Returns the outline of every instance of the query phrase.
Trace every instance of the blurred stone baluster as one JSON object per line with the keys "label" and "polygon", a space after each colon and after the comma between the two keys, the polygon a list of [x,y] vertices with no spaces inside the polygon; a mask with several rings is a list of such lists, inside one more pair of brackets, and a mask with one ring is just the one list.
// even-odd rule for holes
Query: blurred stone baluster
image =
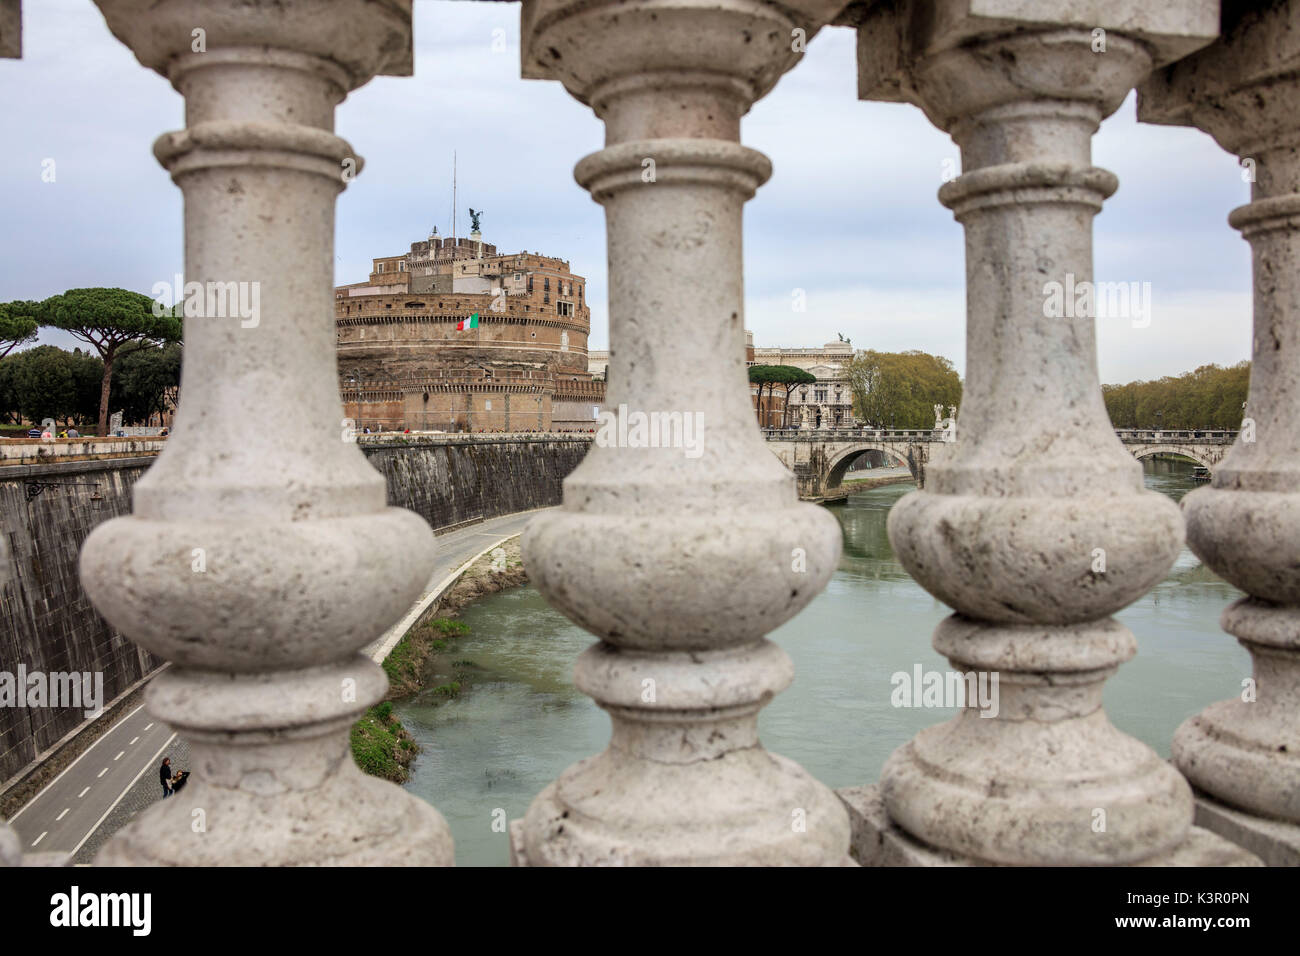
{"label": "blurred stone baluster", "polygon": [[21,58],[21,41],[22,37],[21,20],[21,0],[0,0],[0,58]]}
{"label": "blurred stone baluster", "polygon": [[1133,634],[1111,616],[1165,577],[1183,542],[1183,526],[1175,503],[1143,488],[1141,467],[1120,444],[1107,418],[1098,381],[1093,313],[1074,310],[1076,291],[1092,280],[1092,219],[1118,184],[1114,175],[1091,164],[1091,136],[1154,65],[1209,43],[1217,29],[1216,4],[1184,1],[1137,12],[1126,2],[1095,4],[1086,25],[1063,3],[987,3],[913,1],[867,10],[858,30],[860,97],[915,103],[960,146],[963,174],[938,192],[966,231],[967,369],[958,440],[930,466],[925,488],[900,500],[889,517],[889,536],[897,556],[919,583],[955,610],[935,631],[933,645],[959,671],[985,674],[985,700],[970,699],[956,718],[923,731],[887,759],[880,786],[842,792],[853,816],[855,854],[860,863],[1057,865],[1227,862],[1252,859],[1211,834],[1192,830],[1192,800],[1188,783],[1150,748],[1112,727],[1102,707],[1102,684],[1137,649]]}
{"label": "blurred stone baluster", "polygon": [[841,864],[848,862],[848,818],[832,793],[791,761],[765,752],[757,737],[757,713],[793,676],[789,658],[763,635],[795,615],[823,588],[836,566],[841,538],[837,522],[825,510],[797,502],[793,476],[767,451],[758,430],[745,371],[741,229],[743,205],[771,173],[766,157],[739,144],[740,117],[801,57],[802,44],[841,6],[839,0],[735,0],[703,5],[685,0],[524,0],[522,34],[524,75],[558,80],[606,124],[606,148],[580,161],[575,178],[606,208],[610,287],[610,387],[605,408],[635,430],[638,415],[671,413],[692,430],[655,448],[633,429],[625,437],[605,424],[586,459],[564,482],[564,506],[531,522],[523,543],[530,575],[544,596],[601,641],[579,657],[574,681],[609,713],[614,728],[608,749],[567,769],[512,826],[513,860],[526,865]]}
{"label": "blurred stone baluster", "polygon": [[432,571],[435,540],[422,519],[386,505],[384,481],[367,463],[341,418],[332,312],[334,206],[337,195],[361,164],[347,142],[333,134],[334,107],[376,73],[410,74],[410,0],[306,0],[292,4],[251,4],[242,0],[97,0],[111,30],[147,66],[168,77],[186,101],[186,129],[159,138],[154,152],[184,193],[186,278],[206,290],[188,301],[182,396],[168,447],[135,487],[133,515],[98,526],[82,549],[82,582],[98,609],[128,636],[174,663],[150,685],[148,708],[192,744],[194,777],[186,790],[150,809],[113,839],[97,857],[101,864],[247,865],[340,864],[451,864],[451,836],[438,812],[393,785],[361,774],[350,757],[349,726],[385,692],[386,676],[357,652],[406,611]]}
{"label": "blurred stone baluster", "polygon": [[1300,83],[1295,70],[1300,57],[1300,4],[1293,2],[1239,2],[1226,8],[1221,40],[1158,73],[1140,88],[1139,119],[1149,122],[1191,125],[1208,133],[1225,149],[1241,158],[1244,178],[1252,182],[1250,203],[1233,211],[1228,220],[1252,246],[1254,291],[1254,335],[1249,399],[1239,440],[1214,472],[1212,484],[1183,498],[1189,546],[1211,569],[1248,594],[1225,610],[1221,623],[1252,655],[1254,678],[1238,698],[1213,704],[1180,726],[1173,739],[1173,760],[1197,790],[1197,823],[1240,844],[1272,865],[1300,865],[1300,241]]}

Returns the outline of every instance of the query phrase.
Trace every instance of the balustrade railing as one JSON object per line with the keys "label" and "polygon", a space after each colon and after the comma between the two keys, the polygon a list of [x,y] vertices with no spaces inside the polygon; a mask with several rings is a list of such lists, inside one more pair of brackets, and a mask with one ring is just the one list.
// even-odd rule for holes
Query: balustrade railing
{"label": "balustrade railing", "polygon": [[[817,441],[833,439],[849,439],[883,441],[947,441],[944,428],[924,429],[899,429],[841,428],[761,428],[764,437],[770,440],[796,440]],[[1125,443],[1173,444],[1233,444],[1239,433],[1234,430],[1162,430],[1116,429],[1115,434]]]}
{"label": "balustrade railing", "polygon": [[[1279,863],[1300,861],[1300,385],[1300,151],[1295,62],[1300,56],[1300,0],[1233,4],[1224,20],[1211,0],[1090,3],[1085,24],[1066,2],[988,5],[920,0],[846,6],[844,0],[523,0],[523,75],[559,81],[605,123],[606,148],[577,162],[576,177],[607,213],[611,352],[607,407],[708,414],[702,454],[598,441],[564,484],[564,506],[533,519],[523,542],[531,579],[546,597],[599,639],[578,661],[574,681],[612,717],[610,747],[564,771],[511,829],[518,864],[847,864],[852,839],[859,863],[1148,864],[1255,863],[1255,858],[1193,820]],[[220,319],[186,320],[184,399],[165,449],[135,489],[133,515],[98,526],[82,550],[82,582],[98,608],[130,638],[174,663],[152,683],[149,709],[191,741],[200,772],[184,794],[144,812],[99,854],[107,864],[450,864],[451,834],[434,808],[357,770],[349,756],[348,728],[385,687],[382,671],[356,652],[398,619],[426,583],[435,555],[430,528],[384,501],[383,482],[342,428],[332,299],[334,201],[362,161],[333,130],[335,105],[374,75],[410,73],[410,0],[308,0],[288,5],[226,0],[96,0],[114,35],[186,97],[186,129],[160,137],[154,151],[184,194],[186,274],[200,281],[259,281],[265,311],[256,329]],[[941,429],[757,429],[745,374],[741,210],[772,172],[766,157],[740,144],[740,117],[802,59],[805,41],[834,18],[857,29],[861,96],[914,103],[961,147],[963,174],[938,192],[966,231],[967,376],[959,442],[889,515],[890,542],[916,580],[957,612],[938,626],[932,643],[959,671],[1001,674],[1002,711],[984,720],[974,704],[897,750],[878,787],[839,796],[758,741],[757,712],[792,680],[790,659],[764,635],[799,612],[827,583],[840,555],[840,527],[826,511],[796,501],[794,480],[761,440],[943,441]],[[1090,160],[1097,125],[1142,83],[1142,119],[1198,126],[1259,167],[1251,203],[1231,215],[1255,252],[1254,432],[1111,428],[1102,402],[1091,317],[1044,319],[1044,279],[1092,276],[1092,220],[1118,181]],[[1183,545],[1184,519],[1170,499],[1146,491],[1127,443],[1236,442],[1209,487],[1185,499],[1189,542],[1206,563],[1249,594],[1224,613],[1224,624],[1253,654],[1259,702],[1214,705],[1179,728],[1172,766],[1106,720],[1101,686],[1136,649],[1134,636],[1112,616],[1163,578]],[[13,836],[0,825],[0,864],[20,860]],[[206,27],[207,51],[190,48],[195,25]],[[193,572],[194,548],[218,574]]]}

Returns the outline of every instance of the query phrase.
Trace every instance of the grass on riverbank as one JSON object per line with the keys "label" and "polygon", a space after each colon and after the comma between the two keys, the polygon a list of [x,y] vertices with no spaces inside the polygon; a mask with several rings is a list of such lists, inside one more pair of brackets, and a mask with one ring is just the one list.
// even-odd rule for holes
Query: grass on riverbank
{"label": "grass on riverbank", "polygon": [[[392,702],[409,696],[422,688],[429,657],[447,649],[451,641],[469,632],[468,624],[450,619],[440,618],[409,630],[382,664],[389,679],[389,691],[384,701],[373,707],[352,727],[351,748],[356,763],[366,773],[398,783],[408,780],[410,765],[419,749],[412,736],[392,713]],[[445,693],[451,697],[458,693],[461,686],[457,683]],[[443,687],[437,687],[435,693],[443,692]]]}
{"label": "grass on riverbank", "polygon": [[451,642],[467,633],[470,627],[463,622],[448,618],[437,618],[413,628],[404,635],[382,664],[391,684],[387,700],[400,700],[412,695],[423,688],[428,664],[431,657],[447,650]]}
{"label": "grass on riverbank", "polygon": [[418,752],[418,745],[392,713],[392,702],[405,699],[423,690],[436,679],[440,682],[428,689],[435,698],[454,699],[467,687],[475,665],[471,660],[451,659],[458,639],[469,633],[469,625],[448,615],[483,595],[527,582],[517,537],[491,552],[471,566],[438,602],[437,616],[408,630],[382,663],[389,680],[389,691],[384,701],[370,710],[353,726],[351,740],[353,755],[362,771],[400,784],[408,778],[410,765]]}
{"label": "grass on riverbank", "polygon": [[392,702],[385,700],[369,710],[353,727],[351,733],[351,748],[356,763],[365,773],[397,783],[404,783],[409,777],[409,767],[419,748],[411,735],[392,714]]}

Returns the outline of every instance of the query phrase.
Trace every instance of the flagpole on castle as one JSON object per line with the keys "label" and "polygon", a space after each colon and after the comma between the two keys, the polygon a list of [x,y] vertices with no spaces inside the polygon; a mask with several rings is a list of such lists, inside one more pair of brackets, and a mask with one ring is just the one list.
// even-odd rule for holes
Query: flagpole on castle
{"label": "flagpole on castle", "polygon": [[456,192],[456,152],[454,149],[453,154],[453,257],[455,256],[456,238],[456,207],[457,203]]}

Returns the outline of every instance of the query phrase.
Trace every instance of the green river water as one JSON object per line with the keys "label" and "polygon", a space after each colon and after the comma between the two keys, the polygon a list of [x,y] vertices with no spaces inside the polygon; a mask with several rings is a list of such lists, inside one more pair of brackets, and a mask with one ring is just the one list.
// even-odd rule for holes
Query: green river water
{"label": "green river water", "polygon": [[[507,865],[507,837],[493,821],[521,818],[532,798],[567,766],[604,748],[609,738],[609,717],[570,683],[574,658],[595,640],[548,605],[533,587],[521,587],[482,599],[460,612],[471,633],[457,641],[454,657],[476,664],[475,680],[459,698],[447,702],[426,692],[396,706],[394,710],[422,747],[406,786],[441,810],[453,831],[458,865]],[[844,527],[844,553],[829,586],[801,614],[770,635],[795,661],[795,682],[760,713],[760,732],[767,749],[791,757],[831,788],[875,782],[886,757],[920,729],[948,718],[952,710],[892,707],[890,675],[900,671],[949,669],[930,645],[931,631],[950,611],[909,578],[891,552],[884,525],[891,505],[914,487],[908,482],[859,493],[831,509]],[[1248,654],[1217,625],[1221,610],[1240,594],[1184,550],[1166,580],[1118,616],[1138,637],[1139,653],[1106,684],[1105,703],[1112,722],[1167,757],[1171,735],[1180,722],[1212,701],[1237,695],[1250,670]],[[1194,487],[1190,462],[1144,461],[1146,486],[1177,499]]]}

